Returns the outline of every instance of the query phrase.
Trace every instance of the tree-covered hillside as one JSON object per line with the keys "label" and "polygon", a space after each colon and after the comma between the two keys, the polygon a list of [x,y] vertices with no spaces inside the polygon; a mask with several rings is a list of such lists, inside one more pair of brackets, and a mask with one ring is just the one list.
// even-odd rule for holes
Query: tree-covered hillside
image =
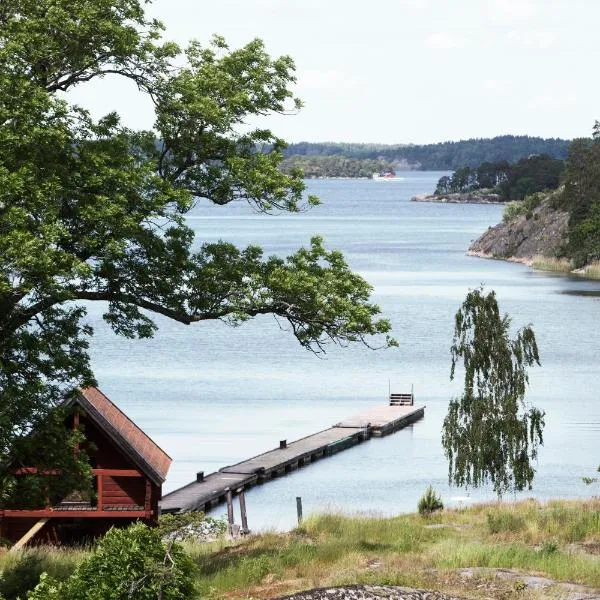
{"label": "tree-covered hillside", "polygon": [[559,138],[544,139],[537,137],[505,135],[492,138],[478,138],[453,142],[449,141],[424,145],[393,145],[334,143],[315,143],[303,142],[290,144],[284,152],[286,158],[297,155],[307,157],[338,156],[355,159],[378,159],[422,170],[454,170],[461,167],[475,167],[485,162],[495,162],[506,161],[514,163],[533,154],[546,154],[553,158],[566,159],[570,142]]}

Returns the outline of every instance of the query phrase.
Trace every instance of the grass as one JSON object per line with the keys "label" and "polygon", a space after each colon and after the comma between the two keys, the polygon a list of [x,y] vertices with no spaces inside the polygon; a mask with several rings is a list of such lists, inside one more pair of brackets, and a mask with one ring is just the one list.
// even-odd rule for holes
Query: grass
{"label": "grass", "polygon": [[589,264],[582,268],[579,273],[585,277],[591,279],[600,279],[600,260]]}
{"label": "grass", "polygon": [[538,255],[538,256],[533,257],[531,264],[533,268],[540,270],[556,272],[569,272],[574,268],[570,260],[563,258],[555,258]]}
{"label": "grass", "polygon": [[[214,599],[243,597],[266,598],[311,588],[353,584],[377,584],[400,585],[439,590],[467,598],[529,599],[560,597],[558,588],[544,588],[543,593],[528,588],[518,580],[496,578],[489,569],[517,569],[519,573],[544,575],[558,582],[572,582],[600,589],[600,498],[587,501],[497,503],[473,506],[467,509],[440,511],[426,518],[417,514],[386,518],[324,514],[307,518],[301,527],[285,534],[265,533],[234,542],[225,540],[203,544],[186,541],[183,545],[197,566],[197,585],[201,597]],[[66,577],[86,554],[86,550],[40,549],[21,553],[0,555],[0,594],[7,575],[15,581],[27,570],[27,559],[60,578]],[[466,567],[471,571],[468,577],[463,574]],[[17,596],[4,593],[8,600]]]}
{"label": "grass", "polygon": [[[456,570],[468,567],[492,569],[517,569],[530,573],[540,573],[559,582],[573,582],[600,588],[600,556],[574,550],[585,547],[584,543],[597,543],[600,549],[600,500],[585,502],[552,502],[544,505],[533,501],[514,504],[489,504],[458,511],[445,511],[428,518],[412,515],[391,518],[349,517],[329,514],[311,517],[299,528],[288,534],[254,536],[240,543],[211,549],[189,548],[199,566],[199,586],[204,597],[267,597],[315,587],[363,583],[402,585],[440,589],[468,597],[480,597],[477,585],[466,585]],[[511,597],[515,584],[509,580],[495,597]],[[518,590],[519,598],[531,597]],[[484,595],[490,591],[483,585]]]}

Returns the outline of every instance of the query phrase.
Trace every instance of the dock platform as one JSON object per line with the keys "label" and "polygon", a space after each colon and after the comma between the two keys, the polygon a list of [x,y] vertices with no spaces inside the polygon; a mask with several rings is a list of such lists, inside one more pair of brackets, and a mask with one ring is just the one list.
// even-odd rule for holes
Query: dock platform
{"label": "dock platform", "polygon": [[237,493],[254,485],[279,477],[322,458],[332,455],[374,437],[381,437],[395,432],[422,418],[424,414],[424,406],[380,406],[347,418],[330,428],[289,443],[282,441],[279,447],[236,464],[227,466],[205,477],[200,473],[195,481],[165,495],[159,503],[162,513],[171,513],[195,511],[208,511],[215,506],[226,501],[228,490]]}

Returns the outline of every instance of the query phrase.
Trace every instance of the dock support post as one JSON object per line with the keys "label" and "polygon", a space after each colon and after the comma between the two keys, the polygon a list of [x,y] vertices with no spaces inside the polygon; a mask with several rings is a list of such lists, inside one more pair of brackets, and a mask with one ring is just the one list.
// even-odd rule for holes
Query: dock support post
{"label": "dock support post", "polygon": [[303,517],[302,506],[302,501],[301,497],[296,497],[297,514],[298,524],[300,526],[302,522]]}
{"label": "dock support post", "polygon": [[241,518],[242,534],[248,534],[249,532],[247,520],[247,515],[244,488],[238,490],[238,495],[240,507]]}
{"label": "dock support post", "polygon": [[226,491],[227,510],[229,529],[229,533],[232,534],[233,532],[234,519],[233,502],[233,496],[232,491],[229,487],[224,491]]}

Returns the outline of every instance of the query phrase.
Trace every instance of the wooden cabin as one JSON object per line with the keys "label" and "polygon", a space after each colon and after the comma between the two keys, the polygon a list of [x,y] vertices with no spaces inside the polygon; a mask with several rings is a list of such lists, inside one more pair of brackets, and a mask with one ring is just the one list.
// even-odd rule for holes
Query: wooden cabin
{"label": "wooden cabin", "polygon": [[[74,494],[55,505],[36,510],[0,510],[0,536],[13,542],[19,547],[27,543],[50,543],[54,544],[78,542],[91,539],[103,534],[113,526],[125,526],[139,520],[151,524],[157,521],[159,512],[158,503],[161,497],[161,489],[171,463],[171,458],[97,388],[91,387],[82,390],[64,403],[68,411],[66,426],[81,429],[85,437],[85,449],[90,458],[94,480],[94,495],[86,501]],[[36,466],[20,470],[16,474],[26,477]]]}

